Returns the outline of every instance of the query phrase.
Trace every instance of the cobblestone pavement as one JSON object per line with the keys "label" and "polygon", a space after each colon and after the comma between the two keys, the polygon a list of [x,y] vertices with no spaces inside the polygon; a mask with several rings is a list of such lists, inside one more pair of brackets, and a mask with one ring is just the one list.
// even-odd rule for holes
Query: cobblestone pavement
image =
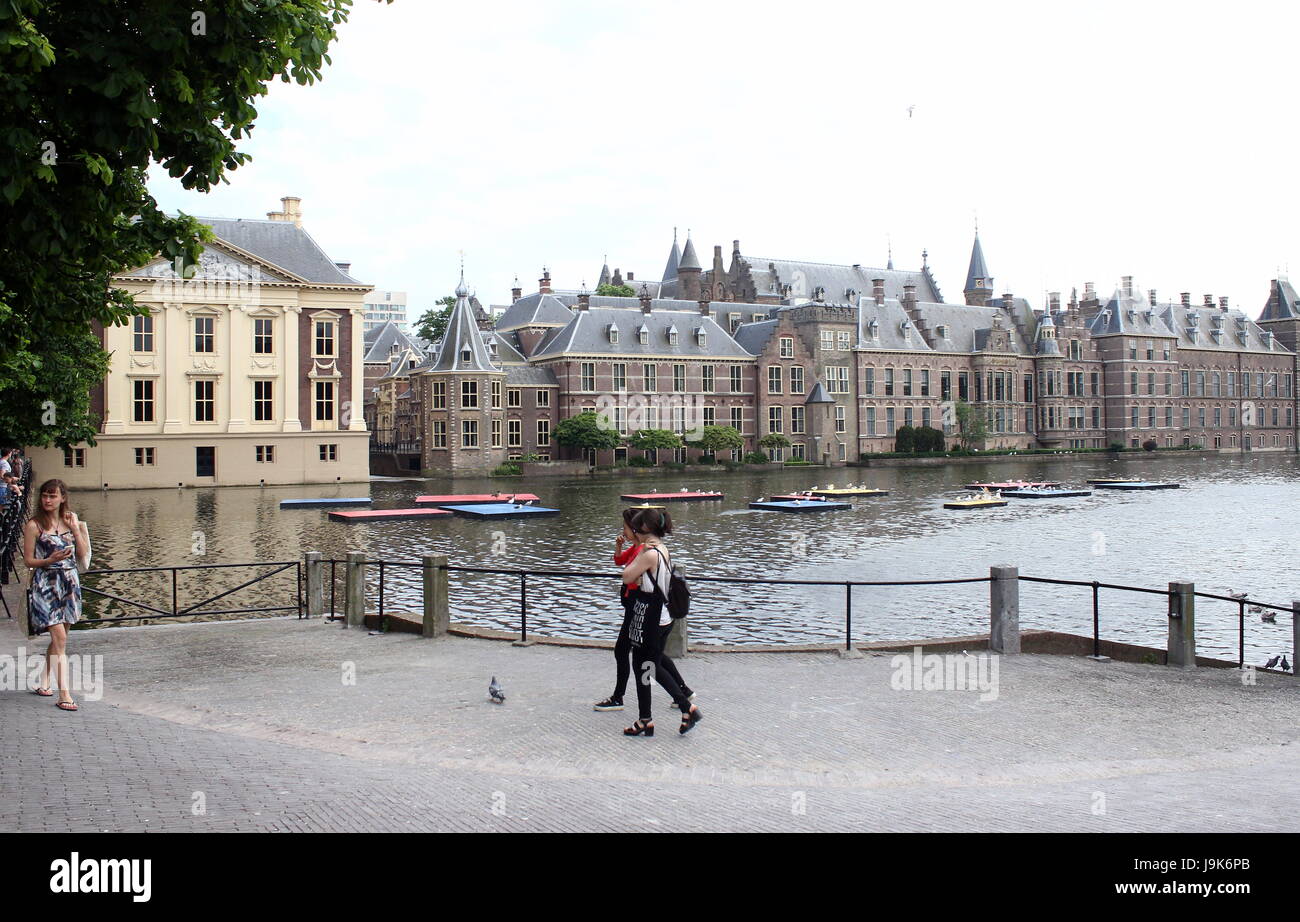
{"label": "cobblestone pavement", "polygon": [[[105,693],[72,715],[24,691],[0,691],[0,828],[28,831],[135,830],[688,830],[869,830],[1294,831],[1300,828],[1300,750],[1294,718],[1300,687],[1291,677],[1261,674],[1252,688],[1233,670],[1178,671],[1161,667],[1031,655],[1000,658],[997,700],[982,700],[979,691],[895,691],[890,655],[844,660],[832,654],[696,654],[679,661],[707,719],[685,737],[657,688],[658,736],[630,740],[619,733],[636,712],[595,713],[590,703],[611,691],[613,672],[610,651],[456,638],[428,641],[412,635],[375,636],[323,622],[293,620],[76,631],[69,652],[103,656]],[[46,647],[0,618],[0,655]],[[494,674],[505,688],[506,704],[490,704],[485,689]]]}

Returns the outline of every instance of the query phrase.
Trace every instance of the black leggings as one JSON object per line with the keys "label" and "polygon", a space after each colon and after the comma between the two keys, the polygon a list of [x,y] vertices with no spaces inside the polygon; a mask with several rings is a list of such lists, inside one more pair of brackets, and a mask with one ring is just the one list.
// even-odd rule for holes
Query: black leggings
{"label": "black leggings", "polygon": [[649,633],[650,642],[631,649],[632,665],[636,678],[639,719],[650,720],[652,699],[650,682],[653,677],[669,694],[682,713],[690,711],[689,691],[671,659],[663,653],[663,648],[672,625],[660,627],[656,626]]}
{"label": "black leggings", "polygon": [[[631,668],[631,656],[633,648],[628,635],[630,612],[630,604],[625,604],[625,616],[614,649],[614,654],[616,661],[616,685],[612,697],[620,701],[624,699]],[[672,659],[661,652],[659,663],[658,668],[667,672],[677,684],[684,695],[689,697],[691,690],[679,673]],[[664,640],[660,645],[661,651],[666,641],[667,634],[671,629],[671,625],[664,629]]]}

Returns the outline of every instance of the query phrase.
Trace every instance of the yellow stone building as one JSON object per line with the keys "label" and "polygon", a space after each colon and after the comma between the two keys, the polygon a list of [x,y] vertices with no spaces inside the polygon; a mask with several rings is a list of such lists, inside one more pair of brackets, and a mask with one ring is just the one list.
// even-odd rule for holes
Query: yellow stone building
{"label": "yellow stone building", "polygon": [[75,489],[358,482],[369,480],[368,439],[363,412],[364,297],[374,287],[351,278],[348,264],[333,262],[302,227],[299,198],[284,197],[281,211],[268,213],[266,220],[203,219],[216,236],[205,248],[197,268],[183,279],[163,257],[113,280],[150,311],[127,325],[99,330],[101,343],[112,355],[110,372],[91,399],[102,422],[96,446],[31,450],[38,477],[60,477]]}

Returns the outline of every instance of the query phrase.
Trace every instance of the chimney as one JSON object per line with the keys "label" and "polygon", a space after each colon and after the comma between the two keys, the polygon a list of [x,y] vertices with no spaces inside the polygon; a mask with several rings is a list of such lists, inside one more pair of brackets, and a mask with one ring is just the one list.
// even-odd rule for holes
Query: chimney
{"label": "chimney", "polygon": [[624,284],[621,274],[620,269],[616,267],[610,283],[616,286]]}
{"label": "chimney", "polygon": [[1204,294],[1204,307],[1210,309],[1214,309],[1214,296],[1211,294]]}
{"label": "chimney", "polygon": [[522,296],[522,290],[518,283],[517,276],[515,282],[515,286],[511,289],[512,297],[512,303],[518,301]]}
{"label": "chimney", "polygon": [[884,278],[872,278],[874,300],[877,305],[883,305],[885,298]]}
{"label": "chimney", "polygon": [[551,277],[548,269],[544,269],[542,279],[539,279],[539,292],[543,294],[552,294]]}
{"label": "chimney", "polygon": [[915,292],[916,288],[914,283],[909,282],[902,287],[904,288],[903,303],[905,308],[909,308],[914,306],[916,302]]}
{"label": "chimney", "polygon": [[733,257],[740,257],[740,244],[738,239],[733,240]]}
{"label": "chimney", "polygon": [[630,282],[634,281],[634,273],[630,271],[627,275],[626,280],[629,284]]}
{"label": "chimney", "polygon": [[590,293],[585,287],[578,293],[578,311],[587,311],[590,306]]}
{"label": "chimney", "polygon": [[1149,304],[1153,307],[1157,305],[1157,290],[1153,289],[1148,290]]}
{"label": "chimney", "polygon": [[1050,310],[1053,314],[1061,312],[1061,296],[1060,292],[1049,292],[1049,306]]}
{"label": "chimney", "polygon": [[348,274],[350,270],[350,262],[335,262],[336,267],[345,274]]}
{"label": "chimney", "polygon": [[1229,310],[1229,298],[1226,296],[1220,296],[1219,301],[1221,311],[1226,312]]}
{"label": "chimney", "polygon": [[297,227],[301,227],[301,198],[294,196],[281,196],[282,210],[278,212],[267,212],[267,219],[275,221],[292,222]]}
{"label": "chimney", "polygon": [[1132,276],[1122,276],[1122,290],[1125,296],[1131,297],[1133,293]]}
{"label": "chimney", "polygon": [[1014,295],[1010,292],[1003,293],[1003,306],[1008,312],[1012,311],[1014,304]]}
{"label": "chimney", "polygon": [[1191,296],[1189,292],[1180,292],[1181,305],[1185,308],[1189,308],[1191,305]]}
{"label": "chimney", "polygon": [[651,314],[651,298],[647,286],[642,284],[639,296],[641,313],[645,314]]}
{"label": "chimney", "polygon": [[1095,284],[1092,282],[1085,282],[1084,301],[1092,300],[1096,300]]}
{"label": "chimney", "polygon": [[702,296],[698,303],[699,303],[699,311],[702,317],[707,317],[711,316],[711,312],[710,307],[711,303],[710,299]]}

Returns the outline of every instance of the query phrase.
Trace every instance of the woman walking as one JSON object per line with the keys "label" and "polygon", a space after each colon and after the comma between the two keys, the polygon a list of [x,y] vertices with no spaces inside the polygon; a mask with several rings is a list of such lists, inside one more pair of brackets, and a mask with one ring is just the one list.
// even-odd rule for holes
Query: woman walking
{"label": "woman walking", "polygon": [[654,735],[650,681],[652,677],[668,692],[683,715],[679,733],[685,734],[702,719],[702,713],[690,701],[680,682],[680,676],[670,658],[664,656],[663,647],[673,624],[665,605],[671,572],[671,559],[662,539],[672,531],[671,520],[666,512],[650,509],[636,510],[629,524],[642,550],[623,570],[624,583],[635,586],[627,634],[632,648],[632,668],[636,678],[639,719],[623,731],[627,736]]}
{"label": "woman walking", "polygon": [[61,480],[51,479],[41,485],[37,509],[24,529],[24,560],[30,571],[30,618],[35,634],[50,633],[50,643],[46,657],[45,684],[33,691],[43,697],[53,696],[51,686],[56,675],[59,692],[58,708],[74,712],[79,709],[71,697],[66,656],[67,626],[78,622],[81,612],[82,596],[74,557],[85,557],[88,549],[82,525],[70,508],[67,487]]}

